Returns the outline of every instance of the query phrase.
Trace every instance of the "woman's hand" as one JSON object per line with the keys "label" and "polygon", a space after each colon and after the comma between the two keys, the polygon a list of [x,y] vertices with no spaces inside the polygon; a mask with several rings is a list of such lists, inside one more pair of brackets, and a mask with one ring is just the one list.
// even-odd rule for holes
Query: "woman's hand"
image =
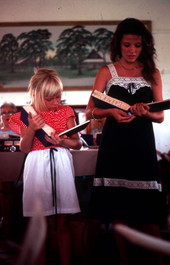
{"label": "woman's hand", "polygon": [[32,115],[30,112],[28,115],[28,119],[30,130],[31,128],[34,132],[35,131],[42,128],[45,124],[44,120],[43,119],[40,115],[36,114],[38,115],[32,116]]}
{"label": "woman's hand", "polygon": [[149,110],[149,106],[147,104],[143,103],[138,103],[134,104],[134,105],[130,107],[130,112],[136,116],[142,116],[140,117],[145,116],[147,115]]}
{"label": "woman's hand", "polygon": [[114,117],[115,120],[119,123],[128,123],[132,121],[135,117],[133,114],[131,115],[124,111],[117,108],[112,108],[114,109],[110,109],[110,116]]}

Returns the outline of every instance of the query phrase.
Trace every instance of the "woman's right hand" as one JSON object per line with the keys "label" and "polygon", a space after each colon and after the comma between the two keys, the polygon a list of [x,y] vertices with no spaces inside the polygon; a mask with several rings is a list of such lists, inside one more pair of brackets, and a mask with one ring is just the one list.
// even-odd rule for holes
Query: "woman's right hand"
{"label": "woman's right hand", "polygon": [[126,112],[120,109],[116,108],[112,108],[111,110],[110,108],[110,116],[111,116],[119,123],[128,123],[132,121],[135,117],[133,114],[129,114]]}

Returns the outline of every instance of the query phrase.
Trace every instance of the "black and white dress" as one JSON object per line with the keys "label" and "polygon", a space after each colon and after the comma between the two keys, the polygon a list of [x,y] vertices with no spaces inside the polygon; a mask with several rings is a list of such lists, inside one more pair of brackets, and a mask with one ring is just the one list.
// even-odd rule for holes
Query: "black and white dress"
{"label": "black and white dress", "polygon": [[[111,222],[115,220],[121,220],[142,223],[159,223],[162,217],[161,214],[162,207],[161,202],[162,193],[158,169],[154,135],[153,131],[152,122],[148,119],[139,116],[129,123],[119,123],[112,117],[108,117],[103,129],[101,143],[99,149],[98,158],[96,168],[96,174],[94,179],[90,210],[93,217],[96,217]],[[143,102],[147,103],[152,101],[152,90],[149,84],[145,81],[143,77],[119,77],[113,64],[108,65],[112,77],[107,84],[106,93],[110,96],[124,101],[131,105],[138,102]]]}

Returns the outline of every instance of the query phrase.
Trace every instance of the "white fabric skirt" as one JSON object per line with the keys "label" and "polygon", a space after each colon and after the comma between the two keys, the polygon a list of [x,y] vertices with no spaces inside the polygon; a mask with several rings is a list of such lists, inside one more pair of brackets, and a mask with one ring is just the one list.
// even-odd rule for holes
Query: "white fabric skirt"
{"label": "white fabric skirt", "polygon": [[[24,182],[23,199],[23,216],[33,216],[35,212],[34,208],[36,200],[40,201],[42,206],[44,216],[66,213],[76,213],[80,212],[80,208],[76,189],[75,184],[75,180],[73,162],[72,155],[68,149],[62,148],[54,148],[58,151],[53,151],[54,159],[54,164],[50,159],[50,149],[41,150],[37,151],[33,151],[28,154],[25,162],[23,178]],[[55,182],[52,186],[52,180],[51,167],[51,162],[52,164],[53,172],[56,176]],[[56,207],[53,202],[54,196],[56,195]],[[56,190],[56,194],[54,194],[53,190]]]}

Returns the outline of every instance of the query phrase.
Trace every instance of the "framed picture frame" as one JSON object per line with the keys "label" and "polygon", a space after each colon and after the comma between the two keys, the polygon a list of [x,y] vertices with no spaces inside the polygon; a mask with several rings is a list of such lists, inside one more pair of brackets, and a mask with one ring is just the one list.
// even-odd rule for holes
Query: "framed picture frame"
{"label": "framed picture frame", "polygon": [[[8,22],[0,23],[0,92],[20,92],[27,91],[29,80],[34,73],[37,67],[53,68],[57,71],[64,85],[64,90],[91,90],[95,76],[100,66],[109,62],[110,58],[109,51],[110,42],[113,36],[116,26],[120,21],[114,20],[116,21],[94,21],[40,22]],[[151,20],[144,20],[145,25],[151,30]]]}

